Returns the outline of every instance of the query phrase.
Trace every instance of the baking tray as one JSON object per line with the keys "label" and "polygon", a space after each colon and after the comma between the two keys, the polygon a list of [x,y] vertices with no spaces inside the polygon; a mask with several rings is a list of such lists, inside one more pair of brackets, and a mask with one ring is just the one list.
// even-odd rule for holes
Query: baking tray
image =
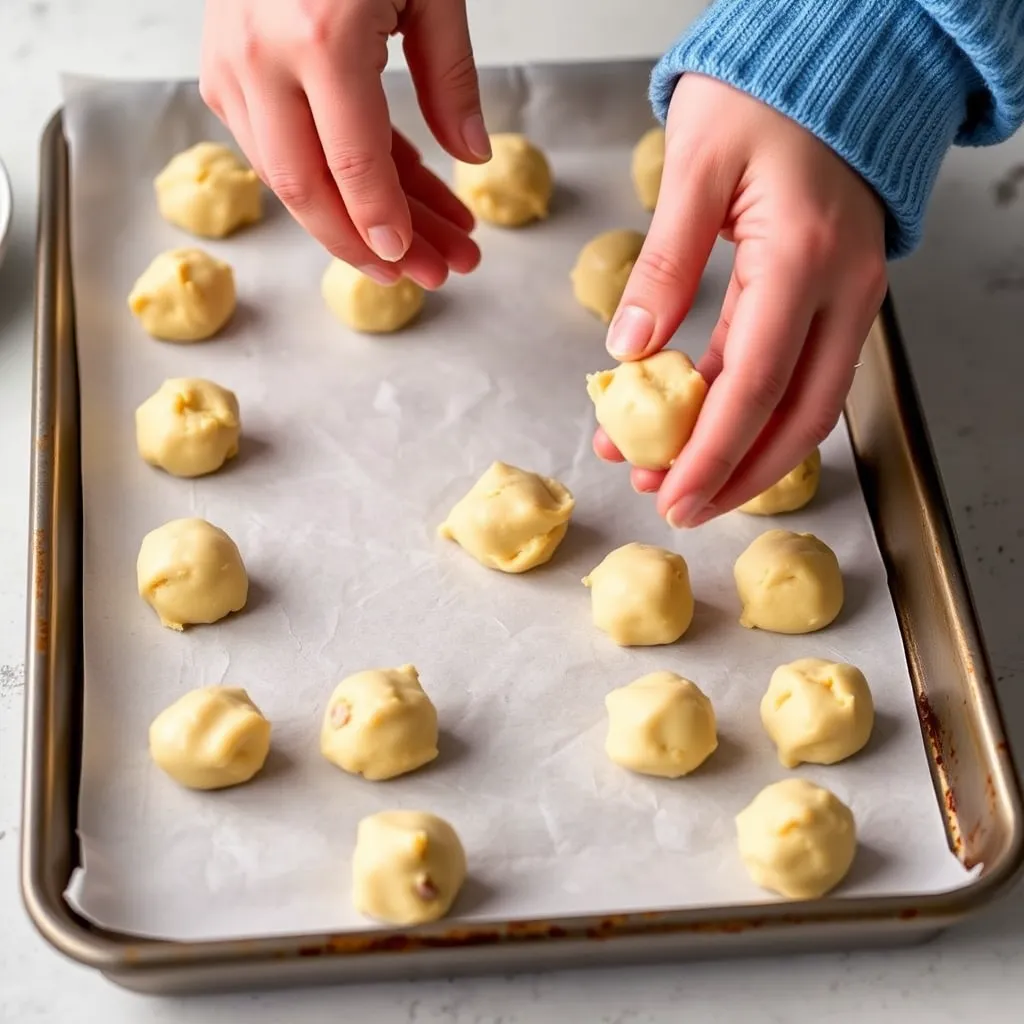
{"label": "baking tray", "polygon": [[81,487],[76,351],[69,240],[68,148],[58,112],[43,137],[38,264],[29,598],[22,885],[28,911],[44,936],[64,953],[136,991],[170,992],[536,968],[875,944],[921,941],[982,905],[1014,879],[1024,854],[1020,795],[943,496],[890,305],[888,301],[866,345],[846,414],[860,479],[886,566],[950,847],[966,867],[982,866],[974,879],[950,894],[830,900],[462,925],[444,921],[412,932],[374,931],[189,943],[151,940],[99,928],[73,913],[62,896],[80,859],[76,831],[83,717]]}

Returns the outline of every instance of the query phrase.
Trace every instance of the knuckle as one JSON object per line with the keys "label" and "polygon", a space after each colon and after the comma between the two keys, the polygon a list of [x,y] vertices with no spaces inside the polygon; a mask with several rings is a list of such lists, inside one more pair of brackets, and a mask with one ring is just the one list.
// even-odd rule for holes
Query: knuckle
{"label": "knuckle", "polygon": [[737,378],[735,385],[747,406],[763,413],[770,413],[776,408],[784,396],[788,382],[778,373],[767,367],[760,367],[751,372],[746,372]]}
{"label": "knuckle", "polygon": [[787,241],[783,244],[793,262],[800,268],[815,268],[832,259],[840,249],[840,234],[835,224],[828,220],[805,221],[804,223],[792,227]]}
{"label": "knuckle", "polygon": [[466,52],[444,70],[440,77],[440,84],[449,91],[461,94],[475,95],[478,84],[478,79],[475,61],[471,52]]}
{"label": "knuckle", "polygon": [[342,180],[350,187],[358,187],[367,184],[374,176],[378,163],[374,156],[367,151],[336,143],[325,142],[324,147],[328,165],[335,177]]}
{"label": "knuckle", "polygon": [[282,168],[272,168],[267,171],[267,184],[278,197],[284,205],[293,210],[302,212],[310,209],[313,204],[313,196],[308,182],[296,175],[292,171]]}
{"label": "knuckle", "polygon": [[295,19],[293,23],[293,30],[296,42],[307,47],[319,49],[330,42],[338,16],[335,11],[333,4],[325,4],[320,0],[297,0],[295,7]]}
{"label": "knuckle", "polygon": [[663,251],[654,249],[643,249],[637,259],[634,270],[644,280],[658,289],[677,288],[683,284],[685,278],[684,273],[684,268],[676,258]]}
{"label": "knuckle", "polygon": [[838,403],[838,408],[816,413],[808,422],[801,438],[808,452],[825,441],[833,431],[842,413],[842,407],[845,396],[841,397]]}

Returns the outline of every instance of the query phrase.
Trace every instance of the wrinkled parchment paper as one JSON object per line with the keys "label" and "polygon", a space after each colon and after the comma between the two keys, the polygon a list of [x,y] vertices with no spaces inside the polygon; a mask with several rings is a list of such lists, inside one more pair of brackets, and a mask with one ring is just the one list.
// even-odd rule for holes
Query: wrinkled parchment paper
{"label": "wrinkled parchment paper", "polygon": [[[367,927],[349,905],[350,857],[357,820],[379,809],[406,807],[435,811],[454,823],[468,850],[472,876],[454,912],[460,918],[501,919],[764,901],[736,855],[733,817],[763,786],[786,775],[759,723],[759,701],[775,666],[814,654],[857,663],[873,686],[879,717],[870,747],[846,765],[798,771],[831,787],[855,812],[862,847],[841,896],[944,890],[965,883],[967,874],[947,849],[884,574],[842,426],[825,444],[822,493],[810,509],[778,523],[734,515],[692,533],[673,533],[629,486],[625,469],[601,464],[591,452],[592,409],[584,390],[585,373],[607,366],[602,326],[573,303],[567,275],[580,246],[600,229],[647,225],[628,181],[630,146],[649,124],[643,67],[587,67],[492,73],[485,83],[491,129],[524,129],[548,150],[560,185],[550,221],[518,232],[481,227],[482,269],[431,297],[421,322],[403,334],[377,339],[355,336],[332,319],[318,295],[325,254],[272,202],[266,223],[226,241],[202,244],[235,267],[241,307],[222,338],[190,347],[147,338],[125,308],[130,284],[157,252],[192,241],[158,217],[150,181],[170,156],[198,140],[225,135],[189,85],[73,84],[65,116],[72,154],[74,267],[83,418],[86,722],[80,825],[84,861],[67,896],[86,917],[111,928],[154,936],[193,939]],[[441,757],[427,770],[384,784],[348,777],[321,758],[317,744],[321,713],[334,684],[352,671],[415,662],[442,722]],[[434,531],[450,507],[496,457],[561,479],[578,498],[572,528],[552,564],[518,578],[485,570]],[[244,788],[205,794],[182,791],[148,761],[146,728],[159,711],[193,686],[244,685],[273,723],[273,751],[262,775]],[[163,629],[135,591],[135,558],[144,533],[180,516],[201,516],[226,529],[239,545],[253,581],[248,609],[227,621],[179,635]],[[633,776],[606,761],[604,694],[649,671],[664,667],[696,680],[715,703],[721,748],[697,774],[672,782]],[[757,533],[773,525],[816,532],[837,551],[849,586],[839,623],[808,638],[777,636],[740,629],[731,565]],[[699,605],[692,630],[672,648],[619,650],[592,626],[583,576],[612,548],[635,539],[675,548],[687,557]],[[206,376],[238,392],[245,426],[242,453],[224,472],[191,483],[145,466],[134,449],[133,411],[167,376]],[[728,274],[728,250],[712,259],[701,295],[676,343],[696,358],[710,333]],[[390,84],[397,121],[425,144],[407,83]]]}

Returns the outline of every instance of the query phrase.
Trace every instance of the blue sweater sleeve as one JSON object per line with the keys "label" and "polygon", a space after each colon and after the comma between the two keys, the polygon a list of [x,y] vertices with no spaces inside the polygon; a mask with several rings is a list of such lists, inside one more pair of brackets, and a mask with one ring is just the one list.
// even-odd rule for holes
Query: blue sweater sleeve
{"label": "blue sweater sleeve", "polygon": [[945,153],[951,145],[989,145],[1009,137],[1024,120],[1024,0],[717,0],[657,64],[651,79],[651,99],[656,113],[663,121],[677,80],[690,70],[717,78],[763,101],[813,132],[851,165],[873,186],[888,207],[887,244],[890,256],[906,255],[919,241],[926,204]]}

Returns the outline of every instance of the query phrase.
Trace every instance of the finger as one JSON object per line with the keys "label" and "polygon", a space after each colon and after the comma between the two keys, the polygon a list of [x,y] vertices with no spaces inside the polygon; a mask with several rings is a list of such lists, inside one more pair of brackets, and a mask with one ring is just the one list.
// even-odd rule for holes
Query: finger
{"label": "finger", "polygon": [[490,141],[482,116],[477,73],[471,43],[464,0],[432,0],[410,6],[402,26],[405,54],[425,120],[440,144],[456,159],[474,163],[486,161],[491,155]]}
{"label": "finger", "polygon": [[410,198],[410,210],[415,234],[430,243],[451,270],[460,274],[470,273],[479,263],[481,256],[479,247],[465,232],[418,200]]}
{"label": "finger", "polygon": [[755,440],[783,396],[806,341],[815,307],[806,275],[794,272],[785,259],[770,257],[767,271],[746,284],[738,297],[725,348],[723,370],[709,390],[692,435],[669,472],[658,496],[658,510],[674,526],[686,526],[723,486]]}
{"label": "finger", "polygon": [[388,107],[377,66],[369,57],[373,50],[352,49],[331,66],[319,65],[303,78],[303,83],[325,158],[352,222],[367,246],[382,260],[395,263],[405,255],[412,240],[411,217],[392,154],[392,134]]}
{"label": "finger", "polygon": [[724,364],[725,343],[735,311],[736,304],[741,290],[735,269],[730,278],[718,321],[712,332],[707,350],[698,362],[697,369],[710,386],[721,372]]}
{"label": "finger", "polygon": [[368,248],[355,230],[326,164],[314,124],[303,93],[296,86],[265,82],[252,86],[253,94],[246,93],[246,107],[250,112],[253,143],[258,155],[258,167],[265,183],[277,194],[294,218],[334,256],[357,267],[383,283],[395,282],[399,275],[395,268],[379,260]]}
{"label": "finger", "polygon": [[863,309],[832,307],[817,320],[805,355],[794,374],[786,395],[766,427],[727,483],[713,498],[709,506],[693,520],[696,525],[740,505],[770,487],[796,466],[831,433],[839,418],[855,375],[857,360],[872,323]]}
{"label": "finger", "polygon": [[435,246],[418,233],[414,233],[412,242],[405,257],[393,266],[428,290],[437,290],[444,284],[449,275],[448,263]]}
{"label": "finger", "polygon": [[666,476],[666,472],[639,468],[634,467],[631,471],[631,483],[634,489],[641,493],[656,493],[660,488]]}
{"label": "finger", "polygon": [[621,462],[625,461],[621,453],[608,436],[602,427],[598,427],[593,438],[593,448],[598,457],[605,461],[616,462]]}
{"label": "finger", "polygon": [[248,112],[243,94],[239,88],[226,87],[218,91],[216,109],[212,109],[231,134],[237,146],[261,179],[263,178],[258,151],[250,126]]}
{"label": "finger", "polygon": [[400,167],[400,175],[404,189],[409,197],[417,199],[437,214],[467,233],[473,230],[476,224],[474,216],[464,204],[453,194],[448,185],[424,165],[420,164],[415,167],[405,168]]}
{"label": "finger", "polygon": [[726,174],[718,161],[689,147],[680,132],[672,133],[670,123],[662,185],[651,226],[608,331],[606,345],[610,353],[620,360],[640,358],[664,347],[692,306],[703,271],[727,212],[739,174],[739,167]]}

